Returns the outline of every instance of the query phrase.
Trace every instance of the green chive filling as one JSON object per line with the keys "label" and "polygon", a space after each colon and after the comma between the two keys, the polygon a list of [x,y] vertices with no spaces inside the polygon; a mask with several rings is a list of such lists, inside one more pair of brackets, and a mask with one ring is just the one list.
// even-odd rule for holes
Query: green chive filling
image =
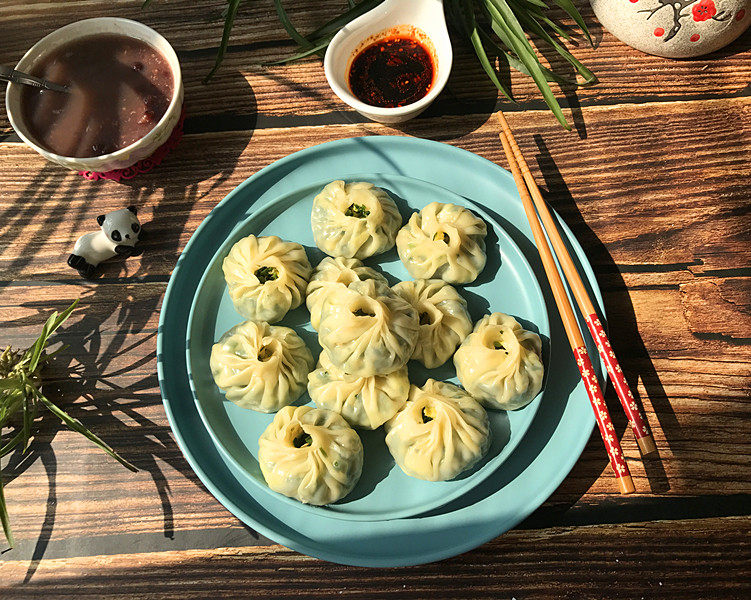
{"label": "green chive filling", "polygon": [[254,274],[262,285],[268,281],[275,280],[278,278],[278,270],[274,267],[263,266],[256,270]]}
{"label": "green chive filling", "polygon": [[296,448],[300,448],[310,446],[312,445],[312,437],[308,434],[303,432],[293,440],[293,446]]}
{"label": "green chive filling", "polygon": [[364,218],[368,216],[370,212],[365,205],[361,205],[352,203],[345,211],[345,216],[360,218]]}

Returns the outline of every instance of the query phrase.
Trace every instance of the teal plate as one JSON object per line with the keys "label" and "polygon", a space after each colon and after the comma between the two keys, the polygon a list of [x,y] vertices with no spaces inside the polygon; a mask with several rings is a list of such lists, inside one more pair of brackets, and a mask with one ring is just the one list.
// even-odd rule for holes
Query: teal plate
{"label": "teal plate", "polygon": [[[310,225],[313,198],[331,179],[313,182],[279,196],[239,223],[216,253],[206,269],[195,294],[188,323],[186,360],[191,387],[199,412],[216,446],[237,469],[244,471],[248,480],[282,501],[319,515],[359,521],[396,519],[427,512],[450,502],[482,482],[510,455],[522,439],[532,421],[544,394],[522,409],[515,411],[489,411],[493,440],[486,457],[470,471],[451,481],[427,482],[406,475],[395,465],[386,445],[384,431],[359,431],[365,450],[363,474],[354,490],[343,500],[325,507],[304,505],[268,489],[258,465],[258,439],[275,416],[244,409],[225,399],[214,383],[209,366],[211,347],[227,330],[243,320],[233,307],[222,272],[223,260],[237,240],[250,234],[277,236],[303,244],[312,264],[317,264],[325,255],[316,248]],[[544,363],[548,364],[547,350],[549,337],[548,315],[540,286],[525,256],[506,232],[483,210],[455,193],[427,182],[399,175],[364,173],[347,176],[348,181],[368,181],[387,191],[398,204],[405,223],[412,212],[434,201],[464,205],[488,223],[488,264],[475,282],[457,288],[467,301],[474,322],[484,315],[498,311],[510,314],[545,340]],[[306,308],[302,306],[288,314],[279,324],[296,329],[316,357],[321,351]],[[380,269],[392,283],[411,278],[394,250],[366,260],[366,264]],[[428,370],[412,360],[409,364],[410,382],[422,386],[428,377],[458,383],[452,361],[439,368]],[[306,393],[296,404],[312,403]]]}
{"label": "teal plate", "polygon": [[[383,136],[337,140],[294,153],[266,167],[239,186],[216,206],[189,241],[170,279],[161,311],[157,347],[158,373],[165,409],[176,439],[191,467],[214,496],[239,519],[271,540],[308,555],[343,564],[386,567],[425,563],[460,554],[493,538],[519,523],[547,499],[574,465],[591,434],[594,418],[547,284],[542,286],[550,323],[550,343],[546,393],[521,444],[483,482],[446,505],[418,517],[359,522],[313,514],[292,503],[280,502],[277,496],[263,490],[217,448],[198,411],[190,389],[186,359],[187,326],[190,309],[201,277],[214,255],[239,222],[264,204],[316,181],[365,172],[398,175],[435,183],[479,205],[503,228],[525,255],[539,282],[546,279],[511,175],[496,165],[472,153],[445,144],[412,138]],[[601,310],[602,298],[586,256],[568,228],[559,220],[563,238]],[[596,348],[590,343],[589,354],[596,356]],[[602,380],[602,365],[598,363],[598,374]]]}

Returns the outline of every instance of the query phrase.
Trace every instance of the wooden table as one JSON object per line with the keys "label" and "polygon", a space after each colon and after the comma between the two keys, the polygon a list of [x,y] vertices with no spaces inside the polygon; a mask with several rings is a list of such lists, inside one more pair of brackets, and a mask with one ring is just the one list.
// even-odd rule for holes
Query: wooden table
{"label": "wooden table", "polygon": [[[252,65],[292,53],[269,0],[243,3],[223,68],[209,86],[202,85],[220,35],[222,2],[156,1],[144,12],[137,1],[103,2],[50,0],[42,3],[1,3],[0,64],[14,64],[37,39],[62,25],[85,17],[109,15],[139,19],[166,35],[180,54],[186,86],[186,135],[177,149],[154,171],[126,182],[90,181],[47,162],[17,140],[4,114],[0,118],[0,266],[2,342],[26,347],[50,312],[80,298],[82,304],[58,337],[70,346],[56,362],[47,392],[141,469],[132,475],[84,440],[46,417],[28,455],[3,462],[17,547],[0,555],[1,597],[190,598],[246,597],[549,598],[748,598],[751,594],[751,401],[751,220],[749,216],[751,141],[751,35],[708,57],[677,61],[648,56],[626,47],[600,28],[588,8],[581,6],[597,40],[597,50],[581,47],[574,53],[600,77],[598,86],[565,91],[575,131],[566,133],[548,113],[530,81],[514,73],[510,80],[519,104],[501,103],[465,47],[458,49],[453,74],[442,96],[426,115],[397,129],[363,121],[330,93],[319,60],[266,70]],[[402,569],[347,568],[303,556],[258,536],[226,511],[200,484],[172,438],[157,386],[155,349],[160,303],[179,252],[209,211],[242,180],[286,154],[329,140],[361,135],[410,135],[444,141],[505,165],[491,112],[500,105],[505,111],[545,193],[584,246],[603,288],[612,341],[655,433],[660,457],[642,462],[611,387],[607,395],[639,493],[620,497],[600,439],[595,432],[575,468],[549,500],[518,528],[469,553],[436,564]],[[64,262],[79,234],[96,229],[96,215],[135,203],[150,233],[143,257],[106,263],[97,281],[83,281]],[[344,0],[285,2],[298,27],[307,32],[343,8]]]}

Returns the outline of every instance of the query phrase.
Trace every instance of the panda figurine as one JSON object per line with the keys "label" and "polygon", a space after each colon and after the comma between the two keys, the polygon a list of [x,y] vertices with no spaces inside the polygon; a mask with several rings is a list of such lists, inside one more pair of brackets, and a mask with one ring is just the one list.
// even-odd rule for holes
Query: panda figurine
{"label": "panda figurine", "polygon": [[135,247],[141,233],[141,227],[136,215],[138,211],[134,205],[96,217],[101,230],[86,234],[78,239],[67,262],[70,267],[77,269],[84,278],[91,278],[94,274],[96,267],[103,261],[117,255],[128,256],[136,255],[141,253]]}

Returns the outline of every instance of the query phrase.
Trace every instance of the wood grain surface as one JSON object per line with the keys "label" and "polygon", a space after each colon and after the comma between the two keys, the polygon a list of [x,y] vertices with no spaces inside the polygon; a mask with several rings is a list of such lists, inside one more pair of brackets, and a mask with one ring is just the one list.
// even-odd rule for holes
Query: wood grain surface
{"label": "wood grain surface", "polygon": [[[592,25],[596,49],[581,44],[572,51],[599,76],[598,85],[558,91],[575,130],[566,133],[547,112],[534,85],[514,72],[509,80],[518,103],[500,102],[465,47],[457,42],[455,67],[446,90],[426,114],[397,128],[366,122],[339,102],[326,85],[319,59],[271,69],[257,65],[293,53],[270,0],[242,3],[224,66],[209,86],[200,83],[213,61],[224,3],[156,0],[144,11],[136,1],[48,0],[0,3],[0,64],[14,64],[36,40],[65,23],[92,16],[122,16],[141,20],[164,34],[179,52],[186,86],[186,135],[177,149],[153,172],[124,183],[87,181],[44,160],[17,140],[3,111],[0,121],[0,342],[23,347],[32,342],[47,315],[80,297],[81,306],[55,339],[68,345],[48,371],[48,393],[141,469],[132,475],[76,435],[45,418],[27,456],[12,455],[2,462],[17,547],[0,553],[0,598],[195,598],[218,597],[309,598],[751,598],[751,223],[749,167],[751,156],[751,35],[712,55],[679,62],[648,56],[625,47],[597,24],[585,2],[576,2]],[[600,440],[595,433],[574,469],[547,502],[516,529],[471,552],[437,564],[401,569],[362,569],[339,566],[302,556],[261,537],[226,511],[201,485],[175,444],[161,403],[156,374],[156,339],[159,307],[179,253],[212,207],[244,179],[286,154],[326,141],[361,135],[409,135],[452,143],[505,166],[491,111],[502,106],[545,196],[582,242],[603,291],[612,342],[655,434],[660,456],[642,461],[611,387],[606,394],[637,488],[636,496],[620,498]],[[78,235],[96,228],[96,215],[134,203],[148,233],[142,257],[106,262],[97,281],[84,282],[64,262]],[[290,0],[284,4],[300,31],[310,31],[346,6],[345,0]]]}

